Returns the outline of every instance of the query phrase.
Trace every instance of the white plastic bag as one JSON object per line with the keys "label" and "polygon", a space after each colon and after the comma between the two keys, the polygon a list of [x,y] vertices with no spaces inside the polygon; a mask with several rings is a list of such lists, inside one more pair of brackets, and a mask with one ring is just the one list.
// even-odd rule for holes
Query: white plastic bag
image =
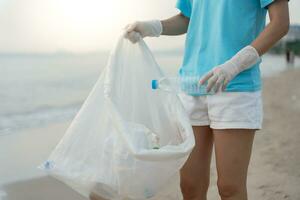
{"label": "white plastic bag", "polygon": [[[179,171],[187,159],[195,143],[192,129],[183,107],[177,95],[170,93],[155,91],[151,90],[151,80],[160,78],[164,76],[144,41],[134,44],[121,36],[110,56],[109,62],[86,100],[65,134],[48,159],[41,167],[52,175],[63,181],[82,194],[86,196],[93,192],[107,199],[118,199],[122,200],[129,199],[135,200],[152,199],[179,199]],[[160,149],[154,149],[151,142],[153,138],[159,138]]]}

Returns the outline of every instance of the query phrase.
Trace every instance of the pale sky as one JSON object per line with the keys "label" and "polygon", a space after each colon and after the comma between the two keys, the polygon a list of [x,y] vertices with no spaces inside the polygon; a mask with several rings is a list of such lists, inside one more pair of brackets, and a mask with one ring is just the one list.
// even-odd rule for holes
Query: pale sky
{"label": "pale sky", "polygon": [[[79,0],[0,0],[0,53],[11,53],[15,52],[24,53],[48,53],[60,51],[83,52],[91,52],[106,49],[111,49],[117,37],[121,32],[122,27],[129,22],[136,20],[159,19],[163,19],[178,13],[178,10],[174,7],[176,0]],[[170,49],[184,45],[184,37],[166,37],[151,39],[150,45],[156,49]],[[300,0],[290,0],[290,6],[291,22],[300,24]]]}

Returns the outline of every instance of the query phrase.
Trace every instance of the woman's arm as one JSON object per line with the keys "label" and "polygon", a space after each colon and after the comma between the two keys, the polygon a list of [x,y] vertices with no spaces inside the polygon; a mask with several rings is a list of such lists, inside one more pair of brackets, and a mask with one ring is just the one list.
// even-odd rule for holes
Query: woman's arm
{"label": "woman's arm", "polygon": [[289,29],[289,16],[288,1],[286,0],[276,0],[276,1],[268,6],[268,7],[270,22],[266,27],[262,33],[252,42],[251,46],[252,46],[256,49],[260,56],[267,52],[269,49],[285,35],[286,35]]}
{"label": "woman's arm", "polygon": [[266,52],[278,41],[288,32],[289,28],[289,21],[288,0],[277,0],[268,7],[270,19],[270,22],[259,36],[253,41],[251,45],[246,46],[230,59],[224,63],[220,65],[215,67],[201,78],[200,81],[201,85],[208,81],[207,88],[208,93],[214,87],[216,92],[221,89],[225,90],[226,86],[236,75],[245,70],[251,67],[259,61],[261,55],[262,55]]}
{"label": "woman's arm", "polygon": [[187,31],[189,23],[189,18],[185,17],[184,15],[180,13],[180,14],[174,16],[165,20],[163,20],[161,21],[162,25],[162,35],[178,35],[185,34]]}

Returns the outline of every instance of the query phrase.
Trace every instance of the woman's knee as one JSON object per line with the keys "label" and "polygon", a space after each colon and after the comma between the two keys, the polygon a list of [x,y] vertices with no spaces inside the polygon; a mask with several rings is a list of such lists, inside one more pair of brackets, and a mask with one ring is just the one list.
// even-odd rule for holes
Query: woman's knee
{"label": "woman's knee", "polygon": [[181,178],[180,185],[182,194],[185,200],[191,200],[202,199],[206,199],[206,196],[209,185],[209,180],[210,179],[206,180],[197,181],[186,178]]}
{"label": "woman's knee", "polygon": [[222,198],[223,199],[238,196],[242,196],[240,195],[246,194],[246,184],[232,181],[233,180],[226,180],[218,179],[217,185],[218,187],[219,194]]}

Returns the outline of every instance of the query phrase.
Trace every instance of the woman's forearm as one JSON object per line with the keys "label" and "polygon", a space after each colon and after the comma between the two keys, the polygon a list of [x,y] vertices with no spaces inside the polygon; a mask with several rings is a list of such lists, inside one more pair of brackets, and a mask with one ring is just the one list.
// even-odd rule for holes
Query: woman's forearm
{"label": "woman's forearm", "polygon": [[179,14],[169,18],[161,21],[163,29],[162,35],[178,35],[185,34],[187,31],[189,23],[189,18],[188,18],[181,14]]}
{"label": "woman's forearm", "polygon": [[288,32],[289,26],[289,17],[288,4],[287,0],[277,0],[272,4],[270,5],[268,11],[269,9],[270,22],[266,27],[262,33],[252,42],[251,46],[252,46],[256,49],[260,56],[267,52],[273,45],[277,42]]}

